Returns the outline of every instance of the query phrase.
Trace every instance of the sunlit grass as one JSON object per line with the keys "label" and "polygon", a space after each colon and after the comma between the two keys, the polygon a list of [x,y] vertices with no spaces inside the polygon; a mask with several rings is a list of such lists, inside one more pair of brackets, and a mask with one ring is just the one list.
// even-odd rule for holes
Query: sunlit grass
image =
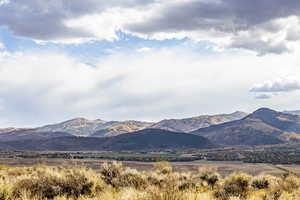
{"label": "sunlit grass", "polygon": [[123,167],[121,163],[115,162],[103,164],[98,172],[84,168],[67,168],[44,166],[14,168],[6,166],[0,168],[0,200],[45,200],[49,199],[60,200],[298,200],[300,196],[300,178],[295,176],[275,177],[267,175],[252,176],[244,173],[240,174],[238,173],[232,174],[226,177],[221,177],[215,169],[201,168],[198,173],[184,172],[174,172],[171,166],[166,162],[157,163],[152,171],[139,171],[132,169]]}

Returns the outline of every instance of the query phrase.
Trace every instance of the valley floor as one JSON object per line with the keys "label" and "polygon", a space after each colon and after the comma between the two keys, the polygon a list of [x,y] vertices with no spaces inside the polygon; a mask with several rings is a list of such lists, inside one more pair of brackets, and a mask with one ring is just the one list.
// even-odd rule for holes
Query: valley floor
{"label": "valley floor", "polygon": [[[170,163],[175,171],[181,172],[185,171],[196,172],[200,168],[216,168],[219,173],[223,176],[225,176],[235,172],[239,172],[254,175],[265,174],[277,176],[282,176],[288,173],[300,176],[300,165],[278,165],[259,163],[251,164],[253,163],[245,163],[238,161],[204,161],[200,161],[182,162],[172,162]],[[15,167],[31,167],[36,165],[59,166],[68,168],[69,167],[86,167],[98,171],[101,165],[105,162],[111,162],[108,160],[82,159],[78,160],[74,159],[53,159],[39,158],[35,159],[27,158],[0,158],[0,165],[7,165]],[[128,167],[142,171],[150,171],[154,169],[155,162],[147,162],[125,161],[120,162],[126,167]]]}

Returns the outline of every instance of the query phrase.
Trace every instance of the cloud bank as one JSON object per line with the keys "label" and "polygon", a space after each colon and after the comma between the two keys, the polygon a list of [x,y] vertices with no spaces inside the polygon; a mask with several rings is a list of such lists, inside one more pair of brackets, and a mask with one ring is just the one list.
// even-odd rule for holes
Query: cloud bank
{"label": "cloud bank", "polygon": [[205,0],[116,0],[107,1],[89,0],[84,1],[76,0],[64,0],[42,1],[35,0],[13,1],[2,1],[0,5],[0,26],[8,28],[15,35],[32,39],[38,41],[72,43],[84,42],[92,40],[106,40],[119,39],[115,33],[118,29],[141,37],[154,39],[181,38],[187,37],[197,41],[209,41],[215,47],[219,49],[226,48],[245,49],[257,52],[261,56],[269,53],[280,54],[292,51],[299,47],[300,31],[300,2],[296,0],[283,1],[279,0]]}
{"label": "cloud bank", "polygon": [[294,79],[276,79],[278,80],[270,81],[266,82],[262,84],[259,84],[254,87],[249,91],[253,92],[264,92],[268,93],[281,92],[289,92],[297,90],[300,90],[300,80]]}
{"label": "cloud bank", "polygon": [[[287,97],[281,99],[279,95],[262,102],[256,101],[248,90],[254,85],[265,80],[271,80],[284,70],[287,74],[300,74],[297,56],[270,56],[258,57],[252,54],[225,54],[221,53],[213,56],[201,56],[197,53],[182,47],[176,47],[172,49],[155,49],[138,53],[118,53],[104,57],[97,61],[93,67],[67,55],[54,53],[27,52],[19,53],[0,52],[0,107],[1,113],[0,126],[28,126],[45,124],[64,120],[76,117],[85,117],[93,119],[99,118],[107,120],[120,120],[131,119],[155,121],[166,118],[177,118],[194,116],[202,114],[227,113],[239,110],[252,111],[259,107],[270,106],[280,110],[287,108],[292,109],[299,105],[300,94],[296,91]],[[295,61],[294,65],[283,65],[288,61]],[[274,63],[285,67],[274,68]]]}

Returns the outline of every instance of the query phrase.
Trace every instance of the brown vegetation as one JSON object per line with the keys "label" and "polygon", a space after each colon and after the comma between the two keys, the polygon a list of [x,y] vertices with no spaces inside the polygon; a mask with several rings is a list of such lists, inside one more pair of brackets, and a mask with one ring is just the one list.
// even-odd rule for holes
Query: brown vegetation
{"label": "brown vegetation", "polygon": [[43,166],[15,168],[4,166],[0,168],[0,200],[45,200],[49,199],[60,200],[298,200],[300,193],[300,178],[291,175],[287,175],[283,177],[274,177],[269,175],[251,176],[247,174],[232,174],[226,177],[222,178],[215,169],[209,169],[205,168],[201,169],[196,173],[186,172],[175,172],[169,163],[165,162],[157,163],[153,171],[146,171],[140,172],[130,168],[123,167],[121,163],[115,162],[103,164],[98,172],[89,169],[81,168],[67,168]]}

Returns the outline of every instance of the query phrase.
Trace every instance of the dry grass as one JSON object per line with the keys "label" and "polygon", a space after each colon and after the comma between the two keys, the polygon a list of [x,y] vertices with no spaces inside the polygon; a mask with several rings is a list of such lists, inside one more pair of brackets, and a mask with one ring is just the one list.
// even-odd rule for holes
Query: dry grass
{"label": "dry grass", "polygon": [[157,163],[153,171],[139,171],[132,169],[123,167],[121,163],[114,162],[103,164],[98,172],[84,168],[66,168],[43,166],[15,168],[7,166],[0,168],[0,200],[45,200],[49,199],[58,200],[300,200],[300,178],[290,175],[280,178],[268,175],[252,176],[244,173],[232,174],[226,177],[222,178],[215,169],[207,168],[203,168],[194,173],[188,172],[174,172],[170,164],[165,162]]}

